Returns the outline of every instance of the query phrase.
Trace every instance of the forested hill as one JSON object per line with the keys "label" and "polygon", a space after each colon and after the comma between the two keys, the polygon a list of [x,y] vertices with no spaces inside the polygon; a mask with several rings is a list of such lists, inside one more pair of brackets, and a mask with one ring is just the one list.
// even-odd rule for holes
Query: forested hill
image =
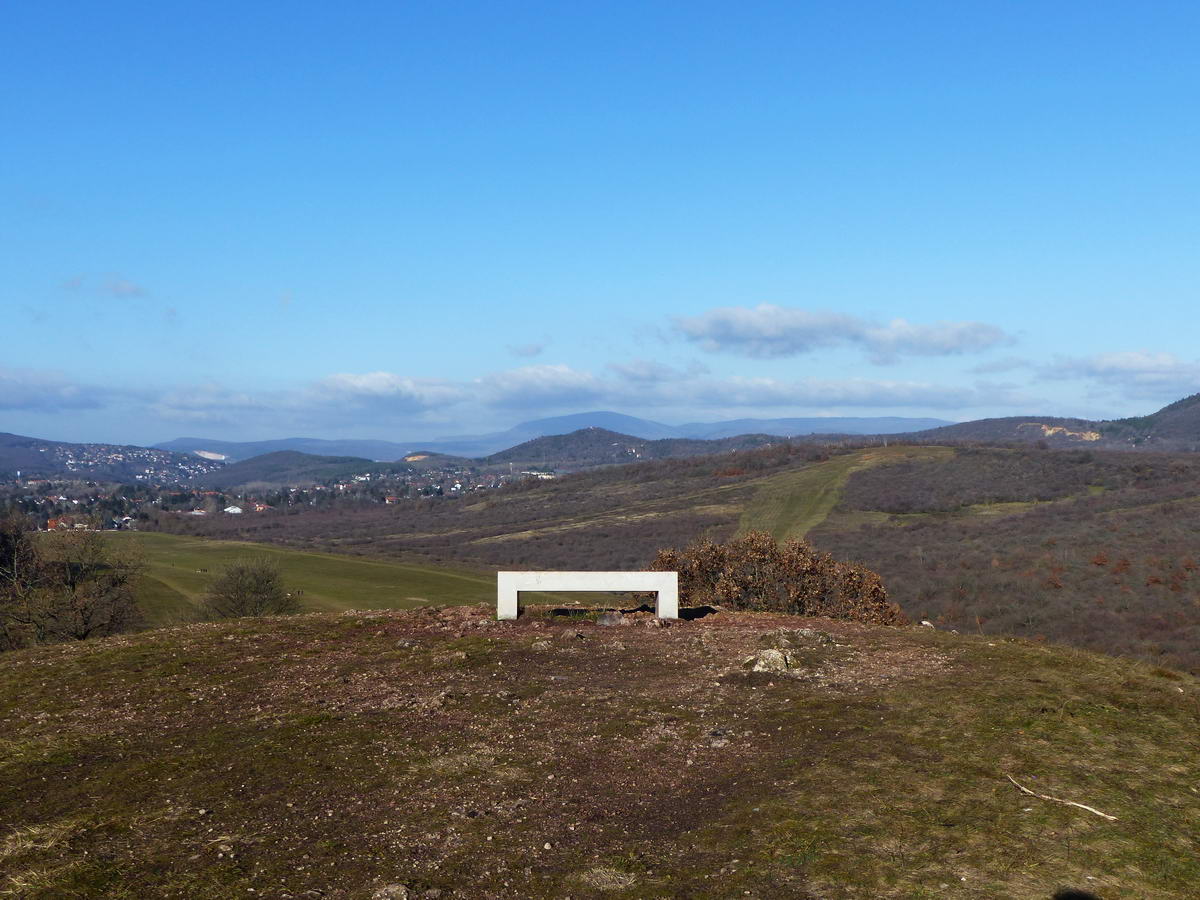
{"label": "forested hill", "polygon": [[337,479],[350,478],[359,473],[382,471],[407,471],[412,468],[402,463],[378,463],[364,458],[344,456],[320,456],[294,451],[276,451],[224,466],[203,478],[205,485],[217,488],[227,488],[250,485],[299,485],[314,484]]}
{"label": "forested hill", "polygon": [[711,440],[672,438],[648,440],[599,428],[585,428],[568,434],[538,438],[485,458],[482,462],[492,464],[509,462],[535,466],[575,468],[649,460],[690,457],[759,447],[782,441],[778,437],[762,434]]}
{"label": "forested hill", "polygon": [[1180,449],[1195,450],[1200,449],[1200,394],[1194,394],[1171,404],[1148,416],[1127,418],[1101,423],[1100,429],[1107,439],[1124,441],[1150,447],[1161,446],[1165,449]]}
{"label": "forested hill", "polygon": [[1035,443],[1041,442],[1057,448],[1069,446],[1101,446],[1110,443],[1099,429],[1099,423],[1082,419],[1035,416],[1010,417],[981,419],[914,433],[908,436],[915,440],[930,443],[947,443],[968,442],[984,444]]}
{"label": "forested hill", "polygon": [[1200,393],[1175,402],[1152,414],[1113,420],[1093,420],[1036,416],[993,418],[970,421],[914,433],[909,437],[929,443],[972,442],[985,444],[1042,442],[1051,447],[1086,446],[1109,449],[1137,448],[1170,451],[1200,451]]}

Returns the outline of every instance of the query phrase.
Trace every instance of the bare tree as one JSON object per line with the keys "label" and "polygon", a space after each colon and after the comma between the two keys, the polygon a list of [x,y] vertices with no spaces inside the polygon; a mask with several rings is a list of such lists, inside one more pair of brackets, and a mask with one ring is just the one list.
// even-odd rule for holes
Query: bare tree
{"label": "bare tree", "polygon": [[0,521],[0,650],[16,649],[39,641],[35,611],[38,592],[43,580],[39,557],[31,535],[31,525],[23,516],[13,515]]}
{"label": "bare tree", "polygon": [[36,541],[28,523],[17,516],[0,522],[0,651],[36,644],[83,639],[117,633],[133,627],[139,619],[134,587],[145,566],[133,549],[114,547],[99,532],[75,531],[45,535]]}
{"label": "bare tree", "polygon": [[285,590],[279,568],[275,562],[265,557],[254,557],[233,562],[214,578],[203,601],[204,611],[212,618],[226,618],[297,613],[300,608],[299,600]]}
{"label": "bare tree", "polygon": [[74,531],[46,535],[41,551],[45,590],[40,612],[46,632],[43,641],[79,640],[123,632],[138,624],[139,616],[135,593],[136,582],[145,569],[144,561],[134,548],[127,546],[118,547],[97,531]]}

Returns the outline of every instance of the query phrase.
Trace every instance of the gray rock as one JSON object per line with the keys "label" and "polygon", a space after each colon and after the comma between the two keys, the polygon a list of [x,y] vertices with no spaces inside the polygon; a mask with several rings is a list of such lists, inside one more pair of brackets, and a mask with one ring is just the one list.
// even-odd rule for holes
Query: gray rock
{"label": "gray rock", "polygon": [[707,736],[707,742],[708,746],[718,749],[727,746],[730,742],[727,730],[717,728],[709,731]]}
{"label": "gray rock", "polygon": [[833,637],[827,633],[809,628],[802,628],[792,629],[780,628],[763,634],[760,640],[761,646],[778,649],[796,649],[821,645],[830,645],[834,643]]}
{"label": "gray rock", "polygon": [[623,614],[619,612],[604,612],[596,619],[596,624],[600,626],[614,626],[624,624],[625,620]]}
{"label": "gray rock", "polygon": [[766,648],[758,651],[743,661],[743,667],[755,672],[786,673],[790,667],[789,654],[784,650],[772,648]]}

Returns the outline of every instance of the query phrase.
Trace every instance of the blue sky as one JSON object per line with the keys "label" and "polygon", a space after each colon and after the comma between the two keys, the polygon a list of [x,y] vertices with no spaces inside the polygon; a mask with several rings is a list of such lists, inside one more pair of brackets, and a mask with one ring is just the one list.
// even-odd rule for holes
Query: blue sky
{"label": "blue sky", "polygon": [[287,436],[417,438],[500,427],[543,415],[607,408],[669,422],[754,416],[931,415],[951,419],[1030,413],[1110,417],[1147,412],[1200,389],[1200,166],[1199,6],[1193,3],[579,3],[129,4],[9,4],[0,43],[5,138],[0,144],[0,429],[60,439],[151,443],[181,435],[250,439]]}

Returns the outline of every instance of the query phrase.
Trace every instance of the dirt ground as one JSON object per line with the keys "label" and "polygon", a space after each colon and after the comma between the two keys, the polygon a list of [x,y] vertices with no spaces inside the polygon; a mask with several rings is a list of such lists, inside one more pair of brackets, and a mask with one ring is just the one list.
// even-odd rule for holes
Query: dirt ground
{"label": "dirt ground", "polygon": [[[1074,697],[1080,710],[1102,701],[1084,696],[1122,683],[1156,725],[1140,729],[1157,767],[1183,766],[1195,751],[1196,689],[1192,682],[1067,661],[1031,645],[794,617],[724,612],[667,624],[639,611],[602,626],[595,616],[529,607],[516,622],[498,622],[485,606],[251,620],[194,626],[7,655],[1,662],[0,819],[7,835],[0,851],[0,893],[38,897],[671,897],[1050,896],[1061,886],[1089,887],[1105,896],[1170,897],[1192,875],[1182,861],[1148,872],[1144,848],[1163,847],[1161,812],[1124,809],[1114,793],[1134,751],[1101,723],[1047,698]],[[1122,812],[1122,826],[1022,795],[1002,778],[1007,771]],[[1090,740],[1098,760],[1083,774],[1067,760],[1037,764],[1057,744]],[[1195,848],[1197,800],[1170,812],[1178,849]],[[1174,750],[1161,745],[1164,729],[1176,737]]]}

